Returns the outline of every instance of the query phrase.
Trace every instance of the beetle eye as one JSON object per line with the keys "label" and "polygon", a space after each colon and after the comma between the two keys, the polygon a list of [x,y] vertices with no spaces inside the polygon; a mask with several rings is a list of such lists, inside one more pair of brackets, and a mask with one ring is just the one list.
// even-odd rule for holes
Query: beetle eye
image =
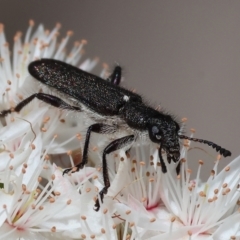
{"label": "beetle eye", "polygon": [[152,131],[154,135],[158,133],[159,131],[159,130],[157,126],[153,126],[152,129]]}
{"label": "beetle eye", "polygon": [[161,139],[161,135],[156,135],[156,137],[159,141]]}
{"label": "beetle eye", "polygon": [[149,136],[152,142],[159,143],[160,143],[161,139],[162,139],[162,135],[163,135],[161,131],[160,132],[160,127],[155,125],[151,125],[153,126],[150,126],[148,132],[149,130]]}

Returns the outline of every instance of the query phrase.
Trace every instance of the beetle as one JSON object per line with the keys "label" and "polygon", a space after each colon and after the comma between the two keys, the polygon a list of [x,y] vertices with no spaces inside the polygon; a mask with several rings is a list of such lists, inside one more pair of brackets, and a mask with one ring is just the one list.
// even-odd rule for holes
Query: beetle
{"label": "beetle", "polygon": [[[28,67],[28,70],[31,75],[40,82],[55,90],[72,98],[77,102],[77,106],[73,106],[58,97],[41,92],[33,94],[16,105],[14,109],[3,110],[0,114],[2,118],[13,111],[18,112],[31,101],[36,98],[55,107],[65,109],[87,113],[95,122],[95,123],[88,127],[85,140],[81,162],[73,168],[65,169],[63,174],[73,171],[77,171],[85,166],[88,160],[88,152],[91,133],[106,134],[112,134],[123,129],[127,132],[126,136],[116,139],[110,143],[104,148],[102,156],[102,166],[104,185],[103,189],[99,192],[100,200],[102,201],[110,186],[106,156],[111,153],[119,149],[129,146],[138,138],[146,134],[152,142],[159,144],[159,157],[163,173],[167,173],[167,168],[163,158],[163,150],[166,154],[167,160],[170,164],[171,162],[178,163],[180,158],[180,139],[186,139],[206,144],[210,146],[225,157],[231,156],[231,152],[210,141],[190,137],[180,134],[180,125],[176,122],[172,116],[160,111],[154,109],[143,101],[141,96],[120,86],[121,74],[121,66],[116,66],[110,77],[106,80],[61,61],[52,59],[42,59],[31,62]],[[95,210],[98,211],[100,207],[99,199],[95,204]],[[179,173],[180,169],[180,163],[175,170]]]}

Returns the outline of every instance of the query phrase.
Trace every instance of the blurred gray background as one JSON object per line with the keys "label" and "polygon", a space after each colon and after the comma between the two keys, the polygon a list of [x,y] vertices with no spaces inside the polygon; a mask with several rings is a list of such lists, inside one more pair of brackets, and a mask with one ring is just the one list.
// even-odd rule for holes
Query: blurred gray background
{"label": "blurred gray background", "polygon": [[[74,30],[73,40],[87,39],[86,56],[100,58],[100,64],[106,62],[112,67],[118,62],[123,68],[126,85],[135,89],[149,100],[156,104],[160,104],[171,113],[180,118],[188,117],[187,130],[193,126],[197,131],[195,137],[211,140],[232,151],[232,157],[221,160],[221,167],[240,154],[239,144],[240,136],[239,122],[240,112],[239,108],[240,96],[240,1],[224,1],[220,0],[212,1],[173,0],[143,1],[139,0],[125,1],[64,0],[44,0],[40,1],[32,0],[0,0],[0,22],[4,23],[8,41],[12,41],[13,36],[17,30],[26,31],[29,19],[34,19],[36,24],[43,23],[47,28],[52,29],[57,21],[62,23],[61,36],[64,36],[67,30]],[[195,144],[191,146],[201,147],[209,153],[197,149],[190,151],[191,167],[198,164],[198,159],[203,159],[205,163],[203,171],[206,179],[212,168],[216,153],[205,145]]]}

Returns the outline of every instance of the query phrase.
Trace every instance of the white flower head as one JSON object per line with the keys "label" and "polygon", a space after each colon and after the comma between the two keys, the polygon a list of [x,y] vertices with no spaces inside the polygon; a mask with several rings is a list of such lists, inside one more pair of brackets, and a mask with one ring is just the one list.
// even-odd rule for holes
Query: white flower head
{"label": "white flower head", "polygon": [[[18,32],[14,38],[14,44],[11,62],[9,46],[6,40],[2,23],[0,26],[0,56],[1,60],[0,71],[0,79],[2,86],[0,92],[2,99],[0,105],[3,110],[10,109],[26,97],[41,90],[43,86],[29,76],[28,69],[28,64],[32,61],[42,58],[53,58],[67,62],[71,64],[76,64],[80,59],[82,55],[82,49],[86,41],[76,42],[72,50],[67,54],[65,47],[73,32],[68,32],[66,36],[57,48],[57,42],[58,32],[60,28],[60,23],[50,32],[46,30],[41,24],[33,34],[32,32],[34,24],[31,20],[23,44],[21,38],[22,34]],[[50,145],[48,149],[48,153],[65,153],[67,149],[71,150],[79,148],[79,144],[78,135],[80,131],[78,127],[82,123],[81,118],[67,118],[68,113],[49,106],[49,105],[42,103],[38,100],[33,100],[30,104],[26,105],[18,114],[14,112],[1,119],[1,127],[0,131],[2,148],[5,149],[4,152],[9,152],[16,151],[16,146],[20,145],[23,139],[25,134],[30,134],[33,141],[35,136],[41,134],[45,146]],[[85,70],[90,71],[96,64],[96,60],[86,59],[79,67]],[[56,133],[58,136],[52,143],[52,139]],[[3,163],[2,169],[5,168]],[[40,128],[41,132],[37,132]],[[64,129],[61,131],[57,130]]]}
{"label": "white flower head", "polygon": [[[97,218],[93,207],[96,194],[95,189],[88,180],[92,176],[98,174],[95,168],[85,168],[83,172],[76,173],[73,177],[62,176],[62,170],[58,170],[55,166],[50,164],[50,154],[59,154],[68,152],[68,157],[63,157],[67,161],[71,160],[74,166],[73,149],[79,149],[82,138],[80,132],[85,126],[80,127],[82,122],[65,112],[42,103],[38,100],[34,100],[18,113],[13,112],[1,118],[0,141],[0,167],[1,197],[3,208],[1,212],[1,225],[0,229],[2,238],[15,239],[19,237],[26,239],[48,239],[52,236],[63,238],[78,238],[95,234],[100,237],[105,231],[105,236],[111,236],[111,231],[103,229],[102,217],[99,213]],[[45,30],[41,24],[32,35],[33,23],[31,20],[23,44],[21,38],[21,33],[17,33],[14,39],[14,45],[11,61],[9,46],[6,40],[2,25],[0,25],[0,53],[1,61],[0,68],[1,94],[2,98],[0,104],[3,112],[13,107],[28,96],[41,90],[41,86],[29,76],[28,65],[31,61],[41,58],[53,58],[75,64],[80,60],[82,48],[86,41],[76,42],[70,53],[66,54],[65,47],[72,33],[68,32],[66,36],[57,48],[57,40],[59,24],[50,32]],[[97,60],[86,59],[79,67],[87,71],[91,70],[96,64]],[[87,226],[88,220],[81,220],[87,211],[89,216],[91,212],[95,221],[91,220],[95,227],[90,230]],[[106,219],[110,213],[105,215],[105,222],[110,223]],[[43,185],[41,183],[39,179],[43,179]]]}
{"label": "white flower head", "polygon": [[175,172],[177,164],[172,163],[168,164],[166,160],[168,172],[164,175],[158,162],[157,149],[155,151],[148,146],[135,147],[135,153],[131,154],[129,159],[120,156],[121,161],[115,178],[108,194],[115,199],[116,217],[125,222],[125,234],[128,235],[130,229],[134,237],[144,239],[232,239],[240,237],[240,224],[235,220],[240,218],[240,214],[238,209],[240,193],[239,188],[240,167],[239,169],[240,157],[235,159],[218,174],[217,173],[218,158],[207,182],[202,183],[199,177],[203,161],[199,159],[199,169],[194,181],[191,178],[191,171],[187,165],[187,147],[183,148],[181,154],[181,168],[179,176]]}

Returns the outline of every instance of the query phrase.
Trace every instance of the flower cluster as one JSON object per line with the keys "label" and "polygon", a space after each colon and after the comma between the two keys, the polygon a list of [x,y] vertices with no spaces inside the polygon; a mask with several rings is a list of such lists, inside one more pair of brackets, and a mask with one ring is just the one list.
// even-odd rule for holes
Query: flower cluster
{"label": "flower cluster", "polygon": [[[78,172],[63,176],[63,168],[72,166],[81,160],[81,152],[84,142],[84,134],[89,123],[82,114],[57,109],[35,99],[18,113],[14,112],[0,118],[0,239],[127,239],[176,240],[184,239],[188,240],[199,239],[213,240],[240,239],[239,187],[240,157],[234,160],[219,173],[217,172],[218,158],[210,174],[209,179],[205,182],[201,182],[200,177],[201,167],[204,161],[200,160],[197,176],[191,176],[191,171],[188,167],[187,153],[190,142],[185,143],[181,151],[181,167],[180,174],[176,175],[176,164],[167,164],[168,173],[163,174],[159,163],[157,146],[147,142],[137,142],[127,155],[122,149],[108,156],[108,166],[111,185],[98,212],[94,211],[94,204],[103,185],[101,170],[101,150],[108,138],[104,139],[95,136],[91,142],[90,149],[90,157],[88,166]],[[64,39],[58,44],[59,24],[51,31],[46,30],[41,24],[33,31],[35,22],[31,21],[23,42],[20,31],[15,35],[13,49],[11,53],[5,37],[3,24],[0,24],[0,71],[1,93],[0,106],[1,111],[14,108],[20,101],[34,93],[42,91],[50,92],[31,77],[28,72],[28,64],[32,61],[42,58],[51,58],[61,60],[87,71],[91,71],[98,61],[88,59],[77,65],[82,56],[85,40],[75,43],[69,54],[65,49],[72,32],[68,32]],[[101,77],[106,76],[106,69],[102,69]]]}

